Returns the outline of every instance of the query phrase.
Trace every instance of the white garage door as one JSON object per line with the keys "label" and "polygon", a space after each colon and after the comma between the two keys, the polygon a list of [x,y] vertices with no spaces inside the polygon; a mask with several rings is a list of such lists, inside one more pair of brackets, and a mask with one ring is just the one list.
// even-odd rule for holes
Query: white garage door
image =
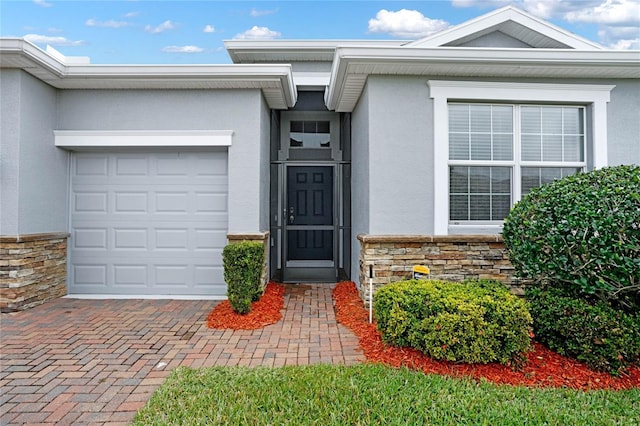
{"label": "white garage door", "polygon": [[224,296],[226,292],[222,264],[222,249],[226,243],[227,225],[227,149],[216,152],[168,152],[76,153],[72,158],[70,210],[71,220],[69,294],[154,295],[191,295]]}

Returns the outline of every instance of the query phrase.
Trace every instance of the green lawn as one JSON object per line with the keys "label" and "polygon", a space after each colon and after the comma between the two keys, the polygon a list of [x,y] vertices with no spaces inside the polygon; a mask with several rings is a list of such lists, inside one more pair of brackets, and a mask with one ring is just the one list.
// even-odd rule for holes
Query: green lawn
{"label": "green lawn", "polygon": [[193,369],[181,367],[174,371],[135,418],[133,425],[200,424],[263,425],[553,425],[640,425],[640,389],[625,391],[579,391],[563,389],[537,389],[495,385],[490,383],[428,375],[404,369],[393,369],[373,363],[348,367],[331,365],[273,368],[215,368]]}

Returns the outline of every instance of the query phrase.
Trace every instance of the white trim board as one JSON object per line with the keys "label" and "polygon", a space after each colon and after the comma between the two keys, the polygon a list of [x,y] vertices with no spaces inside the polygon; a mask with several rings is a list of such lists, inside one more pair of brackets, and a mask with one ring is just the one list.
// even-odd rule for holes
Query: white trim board
{"label": "white trim board", "polygon": [[210,130],[206,131],[192,130],[176,130],[142,131],[131,130],[121,131],[88,131],[54,130],[55,146],[68,149],[89,148],[128,147],[211,147],[232,146],[233,130]]}

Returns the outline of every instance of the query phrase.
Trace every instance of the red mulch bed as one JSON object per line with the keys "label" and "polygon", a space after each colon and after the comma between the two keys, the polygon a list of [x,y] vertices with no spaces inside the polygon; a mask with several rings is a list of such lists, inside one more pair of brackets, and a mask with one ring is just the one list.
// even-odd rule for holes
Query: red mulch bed
{"label": "red mulch bed", "polygon": [[534,350],[528,353],[527,362],[518,370],[499,364],[458,364],[445,361],[437,361],[412,348],[401,348],[384,345],[375,324],[368,323],[369,314],[362,301],[353,282],[340,282],[334,290],[333,295],[335,300],[337,320],[352,330],[359,339],[363,351],[368,361],[382,363],[396,367],[403,366],[425,372],[459,377],[464,376],[480,380],[485,379],[494,383],[535,387],[562,387],[586,390],[591,389],[627,389],[640,387],[640,366],[631,368],[619,377],[614,377],[606,373],[594,371],[577,361],[561,356],[538,343],[534,343]]}
{"label": "red mulch bed", "polygon": [[207,324],[208,328],[221,329],[246,330],[257,329],[272,324],[277,323],[282,317],[281,311],[284,306],[284,294],[285,290],[284,286],[273,282],[268,282],[264,295],[257,301],[252,303],[250,312],[244,315],[234,312],[228,300],[224,300],[212,310],[207,319]]}

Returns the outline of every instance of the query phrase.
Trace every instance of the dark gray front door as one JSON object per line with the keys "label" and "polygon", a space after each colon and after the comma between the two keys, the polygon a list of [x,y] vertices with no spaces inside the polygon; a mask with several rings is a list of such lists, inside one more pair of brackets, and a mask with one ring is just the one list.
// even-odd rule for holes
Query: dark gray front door
{"label": "dark gray front door", "polygon": [[332,166],[288,166],[287,170],[286,231],[286,260],[288,269],[297,268],[323,268],[334,271],[334,234],[335,230],[334,211],[334,183]]}

